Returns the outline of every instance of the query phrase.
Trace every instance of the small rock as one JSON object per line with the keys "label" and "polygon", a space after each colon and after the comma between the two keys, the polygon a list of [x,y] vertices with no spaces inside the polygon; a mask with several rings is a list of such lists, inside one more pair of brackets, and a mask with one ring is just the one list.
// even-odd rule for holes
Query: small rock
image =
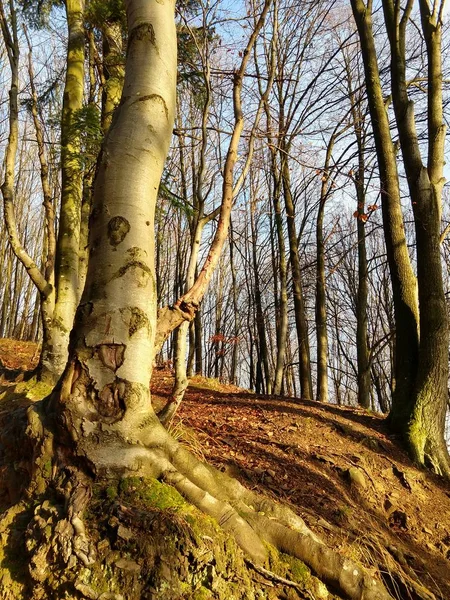
{"label": "small rock", "polygon": [[121,558],[115,562],[115,564],[118,568],[136,573],[140,571],[141,569],[140,565],[134,561],[129,559]]}
{"label": "small rock", "polygon": [[66,569],[67,568],[69,570],[73,569],[77,564],[77,559],[75,555],[73,553],[69,558]]}
{"label": "small rock", "polygon": [[124,525],[119,525],[117,532],[118,537],[122,539],[127,541],[132,539],[134,538],[134,534],[132,530],[123,526]]}
{"label": "small rock", "polygon": [[107,539],[103,539],[98,543],[97,548],[99,553],[109,550],[110,546],[109,540]]}
{"label": "small rock", "polygon": [[362,489],[366,489],[367,485],[366,480],[361,470],[355,467],[350,467],[347,471],[347,475],[350,481],[350,484],[358,488]]}
{"label": "small rock", "polygon": [[97,600],[98,598],[98,594],[91,587],[86,584],[76,581],[74,585],[75,589],[81,593],[84,597],[90,600]]}

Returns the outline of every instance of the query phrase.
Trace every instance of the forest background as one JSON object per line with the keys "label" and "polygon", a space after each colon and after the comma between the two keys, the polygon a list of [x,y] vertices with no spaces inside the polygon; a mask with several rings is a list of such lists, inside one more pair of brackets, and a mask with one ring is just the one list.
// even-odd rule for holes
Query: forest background
{"label": "forest background", "polygon": [[[367,103],[363,67],[349,2],[304,3],[279,5],[275,54],[270,55],[275,25],[267,22],[255,45],[243,82],[243,112],[246,124],[239,148],[238,171],[230,232],[212,284],[188,331],[187,374],[202,374],[259,391],[316,397],[345,405],[361,404],[388,413],[394,388],[395,318],[383,232],[378,168]],[[233,125],[232,78],[255,18],[253,7],[223,2],[179,8],[180,49],[177,120],[160,191],[156,223],[157,298],[160,306],[172,305],[191,284],[208,249],[220,207],[223,165]],[[56,3],[24,3],[25,17],[19,18],[19,150],[15,183],[15,211],[19,241],[38,267],[44,269],[48,244],[34,110],[41,127],[41,149],[47,163],[48,198],[57,232],[61,197],[61,135],[73,137],[75,148],[69,149],[85,204],[88,200],[98,152],[105,129],[105,90],[123,76],[123,12],[108,20],[106,7],[99,18],[106,18],[111,56],[105,55],[105,35],[100,35],[94,1],[86,28],[84,89],[65,132],[61,133],[67,42],[65,10]],[[0,336],[36,341],[42,338],[39,292],[8,244],[3,219],[0,251],[3,276],[0,292]],[[420,144],[426,145],[423,39],[414,30],[408,37],[407,60],[410,91],[417,107]],[[389,58],[380,6],[374,16],[383,92],[389,104]],[[294,219],[301,283],[301,307],[294,306],[293,280],[287,222]],[[405,175],[399,162],[402,203],[409,253],[415,263],[415,234]],[[3,108],[1,142],[5,151],[8,134],[8,94],[10,75],[3,46],[1,101]],[[448,188],[444,187],[442,251],[446,295],[449,289],[447,224]],[[179,340],[187,336],[185,331],[171,335],[158,356],[159,363],[175,364]],[[287,208],[281,189],[287,179],[274,180],[274,172],[285,152],[292,205]],[[272,69],[274,76],[263,114],[255,115]],[[362,158],[364,173],[363,198],[358,198],[358,167]],[[362,274],[358,272],[358,251],[363,243],[366,256]],[[362,397],[358,387],[364,369],[370,381]],[[445,27],[442,63],[448,65]],[[365,366],[358,363],[358,349],[367,357]],[[444,84],[444,112],[449,100]]]}
{"label": "forest background", "polygon": [[[224,501],[250,502],[250,493],[190,459],[165,430],[183,398],[189,378],[194,372],[244,386],[259,393],[359,406],[387,414],[389,426],[406,445],[416,463],[448,478],[450,469],[445,433],[448,406],[448,189],[445,185],[446,124],[448,103],[446,3],[372,1],[281,3],[267,0],[261,6],[194,2],[177,6],[178,72],[175,78],[173,36],[168,3],[116,2],[11,2],[0,4],[4,52],[5,109],[2,258],[5,276],[1,292],[0,335],[42,341],[37,380],[56,389],[42,402],[27,411],[30,433],[41,455],[30,481],[39,488],[48,478],[45,456],[60,474],[75,473],[76,484],[65,485],[67,499],[82,516],[85,505],[72,490],[84,485],[90,469],[99,474],[138,472],[171,483],[199,508],[206,509],[202,493],[217,494],[212,513],[225,511]],[[264,514],[250,505],[246,523],[234,509],[232,520],[239,544],[258,561],[263,558]],[[149,402],[148,383],[153,365],[174,367],[175,383],[167,404],[156,416]],[[359,599],[361,585],[376,585],[355,569],[350,583],[340,581],[345,564],[338,561],[336,576],[344,594]],[[272,507],[280,526],[268,527],[280,544],[291,516]],[[299,537],[293,536],[291,552],[299,552]],[[77,515],[70,524],[79,538]],[[224,499],[216,485],[225,480]],[[126,34],[124,7],[127,11],[130,33]]]}

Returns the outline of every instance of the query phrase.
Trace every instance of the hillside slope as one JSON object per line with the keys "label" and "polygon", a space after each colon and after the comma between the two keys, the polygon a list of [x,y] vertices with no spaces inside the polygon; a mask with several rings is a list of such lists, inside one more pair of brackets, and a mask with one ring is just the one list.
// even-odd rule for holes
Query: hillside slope
{"label": "hillside slope", "polygon": [[[346,408],[301,400],[260,396],[200,378],[194,378],[172,428],[174,433],[205,459],[236,477],[245,485],[290,504],[304,519],[309,526],[330,544],[369,566],[376,556],[391,592],[399,598],[434,597],[444,600],[450,599],[450,486],[439,478],[416,468],[387,429],[382,417],[357,408]],[[156,371],[152,385],[155,403],[164,401],[172,384],[170,373]]]}
{"label": "hillside slope", "polygon": [[[439,478],[416,468],[387,429],[382,417],[357,408],[346,408],[278,397],[258,396],[235,387],[196,377],[192,381],[180,410],[170,427],[173,434],[195,454],[239,479],[244,485],[288,504],[331,546],[369,568],[379,569],[392,595],[400,599],[450,599],[450,485]],[[35,364],[38,352],[35,345],[0,339],[0,365],[16,372]],[[152,385],[153,400],[157,408],[162,405],[170,392],[172,377],[169,371],[155,370]],[[11,387],[3,371],[3,392]]]}

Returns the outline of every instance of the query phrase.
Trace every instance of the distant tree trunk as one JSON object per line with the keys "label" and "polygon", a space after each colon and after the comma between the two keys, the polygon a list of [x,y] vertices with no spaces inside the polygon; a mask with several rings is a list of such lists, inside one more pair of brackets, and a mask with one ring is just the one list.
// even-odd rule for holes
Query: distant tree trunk
{"label": "distant tree trunk", "polygon": [[251,235],[252,261],[254,284],[254,302],[256,318],[256,327],[258,338],[259,355],[258,360],[258,365],[260,365],[261,373],[260,379],[262,393],[271,393],[271,386],[266,334],[263,309],[262,304],[262,299],[257,250],[257,231],[255,221],[256,200],[253,196],[250,201],[250,215]]}
{"label": "distant tree trunk", "polygon": [[356,310],[357,330],[357,360],[358,382],[358,404],[366,409],[370,407],[371,384],[370,361],[370,354],[368,344],[368,319],[367,315],[368,297],[368,269],[366,243],[365,219],[364,160],[360,157],[358,173],[355,180],[355,184],[357,191],[357,210],[358,214],[357,223],[358,255],[358,286]]}
{"label": "distant tree trunk", "polygon": [[192,377],[193,373],[195,354],[196,341],[195,330],[195,325],[194,321],[189,322],[188,340],[189,338],[188,354],[186,370],[187,377],[190,378]]}
{"label": "distant tree trunk", "polygon": [[196,332],[195,338],[196,342],[195,351],[195,372],[198,376],[203,374],[203,348],[202,323],[201,304],[194,318],[195,333]]}
{"label": "distant tree trunk", "polygon": [[327,147],[322,177],[320,198],[316,224],[316,296],[315,309],[317,344],[317,391],[316,400],[322,402],[328,402],[328,344],[327,321],[326,292],[325,259],[325,247],[323,227],[326,202],[330,194],[330,164],[337,131],[337,127],[330,138]]}
{"label": "distant tree trunk", "polygon": [[2,282],[4,289],[4,293],[2,303],[0,321],[0,337],[7,337],[7,322],[9,311],[10,304],[11,284],[12,270],[13,262],[12,251],[7,247],[6,257],[7,256],[6,272],[4,272],[4,276]]}
{"label": "distant tree trunk", "polygon": [[349,100],[354,133],[356,138],[357,146],[358,166],[354,178],[357,201],[357,231],[358,253],[358,285],[356,307],[357,335],[357,362],[358,384],[358,404],[365,408],[370,408],[371,384],[371,364],[368,340],[368,316],[367,318],[369,285],[366,240],[366,192],[365,173],[366,169],[365,156],[365,144],[364,117],[361,104],[362,98],[356,98],[348,57],[345,57],[345,62]]}
{"label": "distant tree trunk", "polygon": [[389,414],[390,407],[386,393],[386,386],[384,380],[384,375],[381,370],[374,365],[372,365],[372,371],[375,389],[376,391],[378,403],[383,414]]}
{"label": "distant tree trunk", "polygon": [[237,384],[238,357],[239,345],[239,317],[238,294],[237,286],[236,267],[234,257],[234,241],[232,221],[230,219],[229,249],[230,257],[230,265],[232,281],[232,293],[234,318],[233,322],[234,328],[233,335],[234,333],[234,341],[232,347],[232,354],[230,370],[230,383]]}
{"label": "distant tree trunk", "polygon": [[313,400],[310,356],[307,319],[302,287],[302,278],[295,221],[295,213],[290,180],[289,165],[287,157],[289,148],[283,147],[282,165],[281,170],[285,203],[290,253],[290,261],[292,272],[292,280],[295,316],[297,332],[299,359],[299,365],[301,396],[304,400]]}
{"label": "distant tree trunk", "polygon": [[[279,169],[278,172],[273,171],[274,186],[273,189],[273,199],[275,215],[275,222],[278,250],[279,296],[277,322],[277,351],[273,391],[274,395],[280,395],[282,391],[283,379],[285,368],[287,347],[288,329],[288,302],[287,279],[287,271],[286,248],[283,229],[280,197],[281,195],[281,185]],[[271,168],[275,167],[273,159]]]}

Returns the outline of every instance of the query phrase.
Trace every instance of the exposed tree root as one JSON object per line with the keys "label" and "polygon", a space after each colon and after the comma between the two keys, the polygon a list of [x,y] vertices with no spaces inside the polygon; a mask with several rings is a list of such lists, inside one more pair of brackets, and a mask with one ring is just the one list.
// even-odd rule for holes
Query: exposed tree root
{"label": "exposed tree root", "polygon": [[314,600],[314,597],[308,590],[304,590],[301,586],[292,581],[278,575],[254,563],[250,560],[246,558],[246,563],[250,565],[254,570],[261,574],[268,579],[269,579],[287,586],[295,588],[300,594],[303,598],[307,598],[309,600]]}
{"label": "exposed tree root", "polygon": [[435,441],[424,433],[422,437],[416,435],[409,438],[409,453],[415,463],[430,470],[436,474],[450,480],[450,459],[448,451],[444,443],[441,445],[436,444]]}
{"label": "exposed tree root", "polygon": [[[29,573],[36,585],[41,586],[43,599],[50,564],[57,559],[69,570],[78,568],[91,570],[98,559],[98,552],[85,528],[84,515],[90,503],[93,480],[90,470],[97,467],[99,475],[117,478],[121,474],[125,476],[156,477],[174,487],[189,502],[205,514],[214,518],[223,530],[229,533],[254,564],[266,570],[268,565],[268,543],[280,551],[300,559],[329,587],[350,600],[389,600],[391,597],[381,582],[365,569],[324,544],[292,510],[247,489],[238,482],[210,466],[200,462],[178,443],[171,438],[160,424],[152,419],[151,441],[144,444],[122,440],[117,436],[110,436],[110,443],[98,445],[103,449],[98,454],[93,449],[87,462],[82,456],[74,457],[67,446],[55,444],[53,435],[43,426],[40,405],[35,405],[28,410],[28,425],[26,438],[35,450],[29,455],[33,469],[28,494],[45,493],[44,482],[52,488],[56,499],[54,503],[45,500],[37,506],[26,532],[26,547],[29,554]],[[76,580],[80,594],[89,583]]]}
{"label": "exposed tree root", "polygon": [[216,518],[221,526],[232,532],[241,548],[248,553],[257,564],[264,565],[267,555],[262,541],[268,542],[280,551],[300,559],[322,580],[336,590],[352,600],[387,600],[391,597],[380,581],[376,579],[360,566],[328,547],[308,529],[304,522],[288,508],[280,506],[266,498],[262,499],[255,494],[247,490],[236,481],[196,461],[193,457],[189,457],[184,449],[179,448],[177,454],[183,455],[180,462],[186,466],[188,462],[195,479],[199,479],[199,472],[204,473],[204,477],[200,477],[203,484],[194,483],[184,474],[175,472],[165,473],[163,477],[194,505]]}

